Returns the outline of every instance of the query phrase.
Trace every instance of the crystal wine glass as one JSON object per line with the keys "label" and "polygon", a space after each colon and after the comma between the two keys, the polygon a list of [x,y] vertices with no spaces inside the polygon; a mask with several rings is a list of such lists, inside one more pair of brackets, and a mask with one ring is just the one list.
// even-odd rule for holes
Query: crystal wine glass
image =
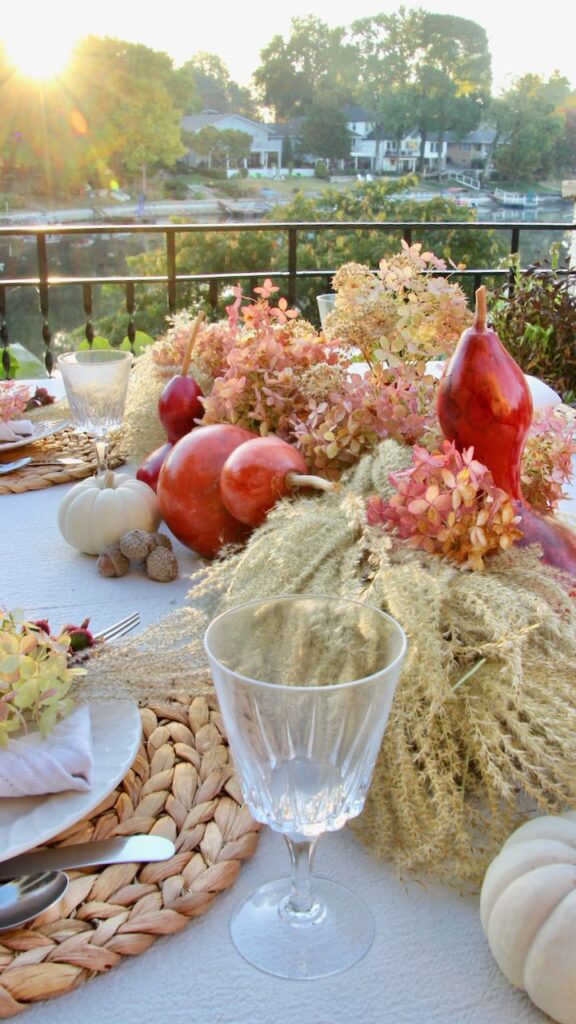
{"label": "crystal wine glass", "polygon": [[121,425],[126,401],[130,369],[132,364],[132,353],[110,349],[71,351],[58,357],[58,366],[61,372],[69,405],[76,428],[92,436],[95,443],[97,469],[95,475],[102,476],[107,470],[108,435],[111,431]]}
{"label": "crystal wine glass", "polygon": [[324,833],[340,829],[362,810],[408,644],[403,630],[393,618],[373,606],[340,597],[307,594],[274,597],[248,602],[221,614],[211,622],[204,637],[206,649],[224,723],[246,803],[255,819],[284,835],[290,854],[292,876],[260,886],[236,911],[230,928],[235,947],[248,961],[268,973],[285,978],[317,978],[344,970],[365,954],[375,933],[372,915],[364,903],[344,885],[311,875],[316,842]]}

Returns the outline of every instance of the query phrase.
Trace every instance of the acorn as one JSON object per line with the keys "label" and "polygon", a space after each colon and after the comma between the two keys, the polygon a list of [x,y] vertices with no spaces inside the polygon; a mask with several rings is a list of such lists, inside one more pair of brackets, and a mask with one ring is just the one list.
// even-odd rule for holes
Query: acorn
{"label": "acorn", "polygon": [[146,572],[150,578],[162,582],[169,582],[175,580],[178,575],[179,569],[177,560],[171,549],[165,546],[160,545],[150,552],[146,560]]}

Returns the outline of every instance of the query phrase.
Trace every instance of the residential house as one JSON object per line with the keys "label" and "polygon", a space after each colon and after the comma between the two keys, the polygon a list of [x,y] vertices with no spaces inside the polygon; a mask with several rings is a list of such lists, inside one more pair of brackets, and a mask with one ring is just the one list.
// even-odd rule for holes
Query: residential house
{"label": "residential house", "polygon": [[[343,109],[351,139],[350,160],[355,171],[387,174],[416,172],[420,151],[420,135],[415,129],[399,140],[388,132],[379,121],[379,115],[375,112],[359,106],[348,106]],[[426,142],[424,156],[426,169],[436,169],[441,155],[445,163],[447,152],[446,142],[441,146],[437,137],[433,136]]]}
{"label": "residential house", "polygon": [[[342,169],[351,169],[359,173],[390,174],[416,172],[420,151],[420,135],[415,129],[399,140],[382,130],[377,114],[359,106],[343,107],[351,142],[349,159],[340,163]],[[182,131],[192,136],[208,124],[219,130],[232,129],[246,132],[252,136],[251,154],[246,166],[269,174],[281,169],[283,144],[289,138],[293,154],[301,153],[301,140],[304,117],[300,116],[282,124],[267,124],[253,121],[233,113],[224,114],[213,111],[205,111],[201,114],[185,116],[181,121]],[[425,148],[425,169],[437,169],[440,161],[445,165],[447,153],[446,140],[441,144],[435,136],[427,140]],[[192,167],[206,159],[194,153],[193,140],[186,160]],[[320,158],[312,153],[302,155],[302,161],[312,167]]]}
{"label": "residential house", "polygon": [[[275,126],[253,121],[241,115],[233,113],[220,113],[209,109],[200,114],[183,116],[181,123],[182,132],[192,136],[206,126],[211,126],[218,130],[231,130],[240,131],[250,135],[252,139],[250,157],[246,163],[247,167],[267,169],[281,166],[282,146],[282,139],[275,130]],[[185,159],[191,167],[196,166],[206,158],[194,153],[193,140]]]}
{"label": "residential house", "polygon": [[488,125],[482,125],[459,140],[452,135],[448,135],[448,148],[447,157],[449,166],[471,169],[476,168],[484,168],[486,160],[491,154],[497,133],[496,128]]}

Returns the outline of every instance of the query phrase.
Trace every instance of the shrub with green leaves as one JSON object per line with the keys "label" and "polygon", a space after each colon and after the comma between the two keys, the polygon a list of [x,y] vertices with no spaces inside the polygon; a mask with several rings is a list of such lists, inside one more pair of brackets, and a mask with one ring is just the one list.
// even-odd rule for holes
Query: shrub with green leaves
{"label": "shrub with green leaves", "polygon": [[496,290],[491,309],[491,321],[501,340],[525,373],[534,375],[555,389],[567,404],[576,404],[576,293],[574,279],[562,272],[558,246],[552,246],[549,258],[530,267],[526,273],[521,273],[518,258],[511,260],[511,276],[507,284]]}

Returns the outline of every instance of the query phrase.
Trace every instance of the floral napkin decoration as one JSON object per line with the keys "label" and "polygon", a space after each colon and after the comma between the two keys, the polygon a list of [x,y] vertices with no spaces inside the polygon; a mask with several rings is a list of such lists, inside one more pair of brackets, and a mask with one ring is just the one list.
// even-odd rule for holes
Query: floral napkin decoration
{"label": "floral napkin decoration", "polygon": [[48,623],[26,621],[20,613],[0,610],[0,747],[6,747],[13,734],[25,732],[31,727],[36,727],[44,737],[53,729],[56,721],[69,715],[75,705],[71,693],[76,682],[85,674],[85,670],[73,664],[74,656],[74,644],[81,644],[91,639],[86,623],[81,627],[68,627],[55,636],[50,635]]}

